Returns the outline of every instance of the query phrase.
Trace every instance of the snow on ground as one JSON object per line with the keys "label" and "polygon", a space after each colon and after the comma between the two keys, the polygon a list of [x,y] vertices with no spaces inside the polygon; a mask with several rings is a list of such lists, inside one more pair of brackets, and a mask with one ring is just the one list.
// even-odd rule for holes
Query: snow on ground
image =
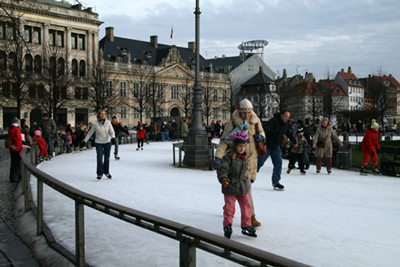
{"label": "snow on ground", "polygon": [[[361,176],[356,172],[334,169],[332,175],[327,175],[324,169],[318,176],[313,165],[304,177],[295,169],[290,175],[286,174],[287,160],[284,165],[281,183],[285,185],[285,191],[273,191],[271,184],[272,163],[269,158],[252,187],[257,219],[263,224],[257,230],[258,238],[244,237],[240,232],[240,210],[238,206],[233,225],[232,239],[291,259],[315,266],[400,266],[400,179],[383,176]],[[223,236],[222,221],[223,196],[214,171],[179,168],[172,165],[172,142],[158,142],[145,145],[144,151],[135,151],[136,145],[120,145],[120,161],[111,160],[112,181],[104,177],[99,183],[96,179],[96,159],[95,150],[88,150],[70,155],[61,155],[39,165],[39,169],[78,189],[138,210],[188,225]],[[179,242],[116,219],[85,207],[86,258],[88,263],[95,266],[177,266],[179,258]],[[74,226],[74,202],[46,186],[44,190],[44,208],[45,220],[60,243],[71,251],[75,251]],[[236,264],[197,249],[197,266],[236,266]],[[33,195],[36,199],[36,179],[32,177],[31,182]]]}

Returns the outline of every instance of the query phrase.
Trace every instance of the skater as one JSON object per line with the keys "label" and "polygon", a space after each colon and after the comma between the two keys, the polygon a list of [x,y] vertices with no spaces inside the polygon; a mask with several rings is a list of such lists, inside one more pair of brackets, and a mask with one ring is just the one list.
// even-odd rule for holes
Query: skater
{"label": "skater", "polygon": [[327,171],[329,175],[331,173],[332,163],[332,156],[333,152],[332,137],[337,142],[343,147],[343,143],[341,141],[335,133],[331,126],[328,126],[328,118],[323,118],[320,125],[317,129],[314,139],[313,144],[313,148],[317,148],[315,154],[317,158],[316,171],[318,175],[321,170],[322,160],[325,155],[327,164]]}
{"label": "skater", "polygon": [[249,198],[250,180],[248,176],[248,167],[249,163],[248,156],[246,153],[246,147],[249,142],[249,137],[244,133],[240,132],[236,132],[232,134],[231,138],[233,142],[231,148],[223,157],[219,165],[217,172],[218,179],[222,186],[221,186],[225,201],[223,226],[225,237],[230,238],[232,233],[232,227],[233,217],[235,213],[235,202],[238,201],[241,211],[241,220],[242,234],[257,237],[256,230],[252,225],[251,219],[252,209]]}
{"label": "skater", "polygon": [[272,183],[274,190],[284,190],[284,186],[280,182],[282,170],[282,158],[281,141],[284,135],[291,140],[296,147],[296,140],[291,132],[291,125],[289,121],[290,117],[290,112],[285,109],[278,113],[275,113],[273,118],[272,118],[263,125],[266,137],[267,153],[264,157],[259,156],[257,164],[257,172],[258,172],[270,155],[273,164]]}
{"label": "skater", "polygon": [[15,182],[19,182],[21,178],[21,162],[20,153],[23,148],[22,143],[21,133],[20,124],[19,126],[20,120],[17,118],[13,118],[11,127],[8,131],[8,136],[10,140],[11,143],[9,147],[11,161],[9,179],[11,183]]}
{"label": "skater", "polygon": [[40,130],[36,130],[35,133],[35,138],[32,140],[37,143],[40,150],[38,157],[38,161],[39,163],[49,159],[48,157],[48,153],[46,145],[46,143],[42,137],[41,138],[41,134]]}
{"label": "skater", "polygon": [[167,141],[171,141],[171,140],[169,136],[169,123],[168,125],[165,121],[161,127],[160,131],[162,135],[162,142],[164,141],[165,137],[169,140]]}
{"label": "skater", "polygon": [[46,113],[43,114],[43,119],[41,123],[42,136],[46,143],[48,154],[48,158],[50,159],[53,155],[53,138],[57,132],[57,128],[56,124],[52,118],[49,118],[49,115]]}
{"label": "skater", "polygon": [[139,125],[141,126],[138,126],[137,135],[137,142],[138,146],[136,150],[138,151],[139,149],[143,150],[143,145],[146,134],[146,131],[143,129],[143,125]]}
{"label": "skater", "polygon": [[304,169],[304,160],[303,153],[304,149],[310,148],[309,147],[308,143],[304,135],[304,128],[300,126],[300,127],[297,128],[297,133],[295,137],[297,141],[297,146],[291,145],[291,149],[289,164],[287,172],[289,174],[294,167],[297,159],[298,163],[300,169],[300,173],[303,175],[307,174],[306,173]]}
{"label": "skater", "polygon": [[380,125],[374,120],[373,119],[370,128],[366,132],[362,142],[362,151],[364,155],[363,160],[362,167],[360,173],[364,175],[367,171],[366,170],[371,157],[372,159],[373,173],[378,174],[381,172],[377,169],[378,161],[377,151],[378,152],[380,152],[380,147],[378,142],[379,136],[378,132]]}
{"label": "skater", "polygon": [[62,148],[64,154],[65,150],[67,153],[73,153],[73,151],[69,144],[71,140],[69,138],[66,133],[65,133],[62,131],[60,131],[59,136],[63,141]]}
{"label": "skater", "polygon": [[187,136],[189,132],[188,124],[188,120],[185,118],[182,123],[181,126],[181,136],[183,139],[183,144],[186,144],[187,142]]}
{"label": "skater", "polygon": [[117,117],[115,116],[112,117],[112,122],[111,122],[113,129],[115,133],[115,145],[113,142],[114,146],[114,158],[117,160],[121,159],[120,158],[118,155],[119,146],[120,142],[120,138],[117,137],[121,137],[125,132],[128,136],[129,134],[129,132],[125,130],[125,128],[121,126],[121,124],[117,122]]}
{"label": "skater", "polygon": [[[101,180],[104,173],[107,178],[111,179],[112,177],[109,171],[109,167],[111,146],[113,139],[115,140],[115,133],[112,126],[110,121],[106,119],[106,110],[100,110],[97,114],[97,121],[94,122],[91,128],[88,133],[84,139],[83,144],[84,144],[89,140],[93,133],[97,134],[96,135],[95,144],[97,156],[97,180]],[[104,162],[103,159],[103,153],[104,155]]]}
{"label": "skater", "polygon": [[227,149],[228,145],[232,142],[231,137],[232,134],[237,131],[245,133],[249,138],[249,144],[247,147],[247,153],[249,160],[249,165],[248,169],[251,182],[250,186],[249,197],[252,210],[252,214],[251,219],[253,228],[261,226],[260,222],[256,220],[255,210],[253,201],[251,188],[252,184],[256,179],[257,173],[257,142],[263,142],[265,135],[260,120],[254,111],[252,103],[248,99],[243,99],[238,104],[230,119],[224,128],[224,131],[220,139],[213,165],[213,169],[218,169],[219,163],[224,154]]}

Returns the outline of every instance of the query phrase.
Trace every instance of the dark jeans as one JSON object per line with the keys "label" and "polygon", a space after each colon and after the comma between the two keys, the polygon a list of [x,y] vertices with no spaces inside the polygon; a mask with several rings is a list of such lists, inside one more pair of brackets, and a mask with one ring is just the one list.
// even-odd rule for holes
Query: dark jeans
{"label": "dark jeans", "polygon": [[139,139],[137,140],[138,148],[142,147],[143,149],[143,145],[144,139]]}
{"label": "dark jeans", "polygon": [[304,169],[303,153],[291,153],[290,156],[289,164],[288,168],[290,169],[294,169],[294,164],[295,166],[296,161],[298,161],[298,164],[301,171],[305,170]]}
{"label": "dark jeans", "polygon": [[53,141],[52,143],[53,137],[51,136],[44,136],[42,137],[46,143],[47,150],[49,158],[50,157],[54,156],[53,155]]}
{"label": "dark jeans", "polygon": [[9,179],[11,180],[9,181],[14,181],[19,179],[21,175],[21,159],[19,153],[21,152],[14,151],[10,151],[11,162]]}
{"label": "dark jeans", "polygon": [[[99,144],[97,143],[95,144],[96,148],[97,158],[97,174],[98,176],[102,176],[104,174],[109,174],[110,150],[111,152],[111,142],[103,144]],[[104,154],[104,164],[103,161],[103,152]]]}
{"label": "dark jeans", "polygon": [[279,182],[281,178],[282,166],[282,154],[280,146],[278,146],[274,149],[270,149],[272,148],[267,147],[267,153],[264,157],[258,156],[257,169],[257,173],[261,167],[262,167],[270,155],[272,160],[273,165],[272,182],[274,184]]}
{"label": "dark jeans", "polygon": [[304,166],[306,170],[307,169],[310,167],[309,152],[308,148],[305,147],[303,151]]}

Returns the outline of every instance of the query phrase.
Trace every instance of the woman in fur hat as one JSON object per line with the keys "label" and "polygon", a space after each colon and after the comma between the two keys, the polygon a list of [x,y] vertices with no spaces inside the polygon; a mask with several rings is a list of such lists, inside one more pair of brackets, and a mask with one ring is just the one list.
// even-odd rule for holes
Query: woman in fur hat
{"label": "woman in fur hat", "polygon": [[[234,132],[239,131],[247,134],[249,138],[250,143],[247,148],[246,152],[249,158],[249,163],[248,170],[250,179],[252,182],[256,180],[257,170],[257,157],[258,155],[256,142],[264,141],[265,137],[264,131],[260,120],[254,112],[252,103],[248,99],[243,99],[236,107],[236,109],[233,113],[230,120],[226,124],[217,149],[213,167],[217,169],[221,159],[224,155],[228,147],[228,145],[232,143],[231,137]],[[251,190],[251,183],[250,188],[249,195],[252,208],[252,214],[251,219],[253,227],[257,227],[262,224],[255,219],[254,207]],[[258,134],[256,136],[256,125]]]}

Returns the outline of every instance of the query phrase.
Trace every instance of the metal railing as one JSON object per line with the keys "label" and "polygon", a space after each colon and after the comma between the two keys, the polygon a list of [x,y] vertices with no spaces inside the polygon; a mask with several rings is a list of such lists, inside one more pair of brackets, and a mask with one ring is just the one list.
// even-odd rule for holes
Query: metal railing
{"label": "metal railing", "polygon": [[[196,248],[198,248],[231,261],[247,266],[309,266],[283,257],[204,231],[193,227],[168,220],[106,200],[84,192],[62,182],[36,168],[32,163],[34,161],[32,156],[28,159],[26,148],[21,154],[22,166],[22,193],[24,196],[24,207],[25,211],[32,209],[37,221],[37,235],[44,234],[49,245],[55,249],[77,266],[85,266],[85,252],[84,211],[85,206],[134,225],[174,239],[179,242],[179,266],[196,266]],[[43,219],[44,194],[43,185],[44,184],[66,196],[75,202],[75,255],[74,255],[56,242],[49,229],[46,225]],[[29,181],[32,176],[37,178],[37,205],[33,204]],[[31,155],[36,155],[37,148],[33,147],[31,151]]]}

